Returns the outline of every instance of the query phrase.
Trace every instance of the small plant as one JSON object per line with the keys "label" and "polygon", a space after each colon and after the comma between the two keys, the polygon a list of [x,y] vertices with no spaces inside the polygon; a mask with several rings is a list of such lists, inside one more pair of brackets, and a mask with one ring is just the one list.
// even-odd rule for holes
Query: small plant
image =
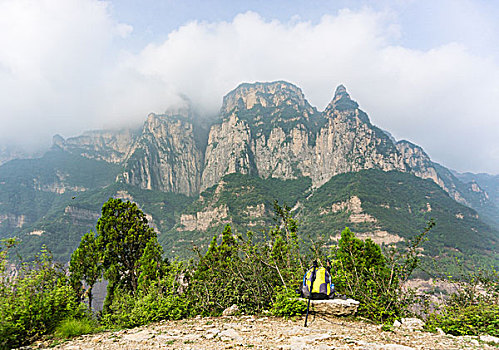
{"label": "small plant", "polygon": [[283,288],[276,288],[276,299],[272,306],[271,311],[272,315],[279,316],[287,318],[301,315],[305,313],[307,308],[307,303],[303,300],[298,298],[297,294],[291,290],[287,290]]}
{"label": "small plant", "polygon": [[444,332],[454,335],[478,335],[484,333],[494,336],[499,336],[499,280],[497,271],[487,271],[479,270],[479,271],[465,275],[458,280],[453,281],[457,289],[443,305],[429,316],[426,325],[426,329],[430,331],[435,331],[437,327],[441,328]]}
{"label": "small plant", "polygon": [[392,332],[393,330],[393,329],[392,325],[388,324],[387,325],[386,323],[382,325],[381,330],[387,332]]}
{"label": "small plant", "polygon": [[332,278],[337,291],[360,301],[358,315],[377,322],[391,322],[395,319],[405,315],[408,306],[414,298],[410,291],[406,292],[402,290],[402,285],[419,265],[418,247],[426,240],[426,235],[435,224],[431,220],[424,231],[414,236],[409,242],[407,250],[393,248],[383,252],[380,246],[375,243],[369,238],[363,241],[355,237],[348,227],[343,230],[337,248],[332,251],[333,263],[333,273]]}
{"label": "small plant", "polygon": [[464,335],[477,335],[485,333],[494,336],[499,336],[499,305],[489,305],[481,303],[480,304],[461,308],[448,308],[441,314],[432,314],[427,321],[426,328],[431,331],[436,330],[437,326],[447,333],[457,336]]}
{"label": "small plant", "polygon": [[76,319],[72,318],[73,319],[67,319],[61,322],[56,329],[54,333],[55,337],[65,339],[87,334],[98,332],[100,328],[97,323],[93,320],[89,318]]}
{"label": "small plant", "polygon": [[[23,263],[17,276],[10,278],[4,274],[4,269],[0,269],[0,348],[7,348],[18,347],[34,341],[45,335],[52,333],[62,320],[69,318],[80,318],[85,316],[85,306],[77,301],[79,297],[72,287],[63,267],[53,262],[50,252],[44,248],[32,263]],[[5,255],[0,254],[0,267],[5,265]]]}

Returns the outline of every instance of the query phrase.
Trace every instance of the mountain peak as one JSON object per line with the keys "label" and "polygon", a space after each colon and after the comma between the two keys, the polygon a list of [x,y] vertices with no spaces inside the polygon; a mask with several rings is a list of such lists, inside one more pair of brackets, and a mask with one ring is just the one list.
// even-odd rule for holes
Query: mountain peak
{"label": "mountain peak", "polygon": [[340,84],[336,89],[334,96],[332,100],[326,109],[327,110],[333,110],[344,111],[357,109],[359,107],[357,103],[353,101],[347,91],[346,87],[344,85]]}
{"label": "mountain peak", "polygon": [[347,91],[345,86],[342,84],[340,84],[336,89],[334,96],[334,99],[338,99],[344,97],[349,98],[350,100],[350,96]]}
{"label": "mountain peak", "polygon": [[350,107],[353,109],[358,108],[358,104],[354,101],[351,98],[345,86],[341,84],[336,88],[336,89],[332,102],[333,104],[338,105],[342,104],[346,106],[343,107]]}
{"label": "mountain peak", "polygon": [[233,108],[237,107],[247,109],[251,109],[256,105],[260,105],[264,107],[276,106],[285,101],[292,101],[293,103],[303,107],[308,104],[302,91],[300,88],[293,84],[285,81],[276,81],[272,82],[243,83],[223,97],[223,101],[222,112],[229,113]]}

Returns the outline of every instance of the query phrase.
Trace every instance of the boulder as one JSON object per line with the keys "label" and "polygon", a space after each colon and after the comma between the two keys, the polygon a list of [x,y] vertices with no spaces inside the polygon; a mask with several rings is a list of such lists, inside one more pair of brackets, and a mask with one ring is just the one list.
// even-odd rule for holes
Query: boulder
{"label": "boulder", "polygon": [[237,314],[238,312],[239,314],[239,307],[235,304],[231,306],[230,307],[225,309],[222,314],[224,316],[232,316]]}
{"label": "boulder", "polygon": [[231,328],[228,329],[223,331],[219,333],[219,336],[222,341],[226,341],[231,340],[241,341],[242,339],[241,335],[235,330]]}
{"label": "boulder", "polygon": [[425,324],[424,321],[421,320],[417,318],[402,318],[401,321],[401,328],[411,331],[420,330],[422,330]]}
{"label": "boulder", "polygon": [[[328,299],[326,300],[311,300],[311,310],[327,316],[341,316],[352,315],[356,313],[360,302],[352,299],[345,299],[347,300],[339,299]],[[308,299],[301,299],[306,301]]]}
{"label": "boulder", "polygon": [[488,335],[481,335],[480,338],[480,340],[484,342],[491,343],[499,344],[499,338],[494,336]]}

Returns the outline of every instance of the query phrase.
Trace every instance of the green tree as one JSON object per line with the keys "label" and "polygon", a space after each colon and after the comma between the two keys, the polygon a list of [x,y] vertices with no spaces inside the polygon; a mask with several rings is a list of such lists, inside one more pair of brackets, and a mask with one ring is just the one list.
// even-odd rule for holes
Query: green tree
{"label": "green tree", "polygon": [[82,280],[88,285],[88,291],[89,307],[91,310],[92,304],[92,290],[94,285],[102,277],[102,272],[101,253],[98,246],[94,232],[91,231],[85,234],[82,238],[79,246],[73,253],[71,257],[69,269],[71,276],[71,283],[76,291],[81,291],[81,282]]}
{"label": "green tree", "polygon": [[139,285],[139,275],[145,270],[140,267],[144,261],[142,257],[147,246],[148,257],[156,261],[149,261],[149,265],[159,264],[161,249],[157,241],[157,233],[148,225],[148,221],[144,213],[138,208],[136,204],[129,201],[124,202],[120,199],[111,198],[102,206],[102,214],[97,223],[97,235],[96,240],[98,248],[102,254],[102,263],[104,271],[104,277],[109,281],[108,290],[104,307],[106,312],[107,307],[111,304],[116,290],[121,290],[135,295]]}
{"label": "green tree", "polygon": [[380,247],[370,239],[363,241],[355,237],[348,227],[343,230],[337,247],[333,253],[334,262],[332,278],[337,290],[361,302],[359,309],[360,315],[376,321],[389,321],[403,316],[407,311],[407,306],[414,301],[410,291],[403,291],[401,287],[419,265],[419,246],[426,240],[426,236],[434,225],[433,221],[430,221],[424,231],[415,235],[409,242],[405,249],[391,247],[384,256]]}
{"label": "green tree", "polygon": [[204,256],[199,252],[200,259],[192,280],[191,292],[194,298],[200,300],[198,312],[208,315],[215,315],[220,313],[225,308],[237,302],[237,299],[241,297],[243,293],[241,282],[238,275],[234,270],[240,265],[237,242],[232,233],[231,227],[227,224],[224,229],[221,242],[217,245],[217,237],[214,236],[207,251]]}

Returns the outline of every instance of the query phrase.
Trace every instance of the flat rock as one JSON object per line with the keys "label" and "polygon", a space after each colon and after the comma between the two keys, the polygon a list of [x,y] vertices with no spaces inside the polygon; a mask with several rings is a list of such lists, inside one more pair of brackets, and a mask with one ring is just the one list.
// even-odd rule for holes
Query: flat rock
{"label": "flat rock", "polygon": [[238,332],[236,330],[232,329],[228,329],[219,333],[219,337],[223,340],[233,340],[240,341],[242,338]]}
{"label": "flat rock", "polygon": [[317,341],[326,340],[331,338],[331,336],[328,332],[324,334],[315,334],[304,336],[294,336],[289,339],[293,343],[313,343]]}
{"label": "flat rock", "polygon": [[141,330],[141,331],[134,333],[124,334],[123,338],[130,341],[143,342],[141,341],[147,340],[155,336],[155,332],[152,332],[148,330]]}
{"label": "flat rock", "polygon": [[499,344],[499,338],[494,336],[488,335],[481,335],[480,338],[480,340],[484,342],[491,343]]}
{"label": "flat rock", "polygon": [[269,316],[264,322],[249,323],[247,318],[233,317],[229,319],[221,317],[220,318],[192,319],[171,321],[115,332],[106,332],[78,337],[51,347],[50,342],[41,342],[34,344],[29,349],[65,350],[70,349],[118,350],[127,349],[132,350],[167,349],[185,350],[214,349],[252,349],[311,350],[411,350],[415,349],[422,350],[476,349],[497,350],[497,345],[491,342],[494,338],[464,337],[444,336],[427,332],[411,332],[407,331],[381,332],[379,326],[355,320],[330,317],[312,317],[307,328],[303,326],[304,317],[288,320]]}
{"label": "flat rock", "polygon": [[361,346],[362,348],[360,349],[367,349],[386,350],[415,350],[415,348],[398,344],[379,344],[362,341],[357,341],[356,344]]}
{"label": "flat rock", "polygon": [[[339,316],[354,315],[357,311],[360,302],[353,299],[342,300],[344,299],[329,299],[327,300],[311,300],[311,307],[317,312],[327,316]],[[307,300],[306,298],[301,300]]]}
{"label": "flat rock", "polygon": [[416,350],[415,348],[398,344],[385,344],[381,345],[379,345],[375,348],[377,349],[382,350]]}
{"label": "flat rock", "polygon": [[231,316],[236,315],[239,311],[239,307],[235,304],[231,306],[230,307],[225,309],[222,314],[224,316]]}
{"label": "flat rock", "polygon": [[401,321],[401,328],[403,328],[412,331],[418,330],[422,330],[425,324],[424,321],[421,320],[417,318],[402,318]]}

